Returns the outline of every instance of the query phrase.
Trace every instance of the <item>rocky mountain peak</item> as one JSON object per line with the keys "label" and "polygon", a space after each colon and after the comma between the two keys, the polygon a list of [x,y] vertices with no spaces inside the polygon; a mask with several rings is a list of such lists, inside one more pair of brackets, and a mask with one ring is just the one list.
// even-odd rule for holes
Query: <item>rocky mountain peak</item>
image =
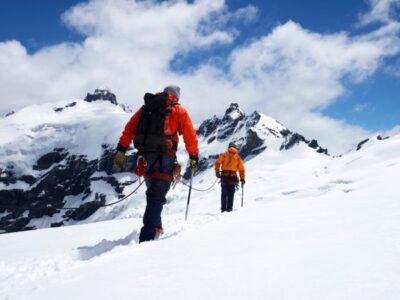
{"label": "rocky mountain peak", "polygon": [[87,93],[86,97],[85,97],[84,101],[90,102],[99,101],[108,101],[115,105],[119,105],[118,104],[115,94],[110,91],[109,89],[105,88],[98,88],[96,89],[95,89],[94,93]]}
{"label": "rocky mountain peak", "polygon": [[[115,200],[115,195],[120,198],[126,195],[125,187],[134,184],[133,178],[122,179],[121,174],[114,174],[113,161],[115,154],[115,146],[119,133],[114,134],[115,130],[119,131],[124,126],[119,114],[114,113],[117,106],[126,107],[117,104],[115,95],[107,89],[97,89],[92,93],[88,93],[84,101],[108,101],[113,103],[116,107],[107,105],[105,109],[95,110],[96,118],[91,119],[91,105],[85,105],[87,119],[77,120],[70,116],[82,111],[75,108],[82,103],[72,102],[61,107],[53,108],[55,112],[60,113],[56,124],[48,120],[39,121],[26,128],[32,143],[19,148],[19,140],[8,144],[4,151],[0,151],[0,166],[0,233],[47,227],[52,227],[75,224],[95,214],[97,218],[109,218],[110,216],[102,210],[97,212],[101,204]],[[308,140],[300,134],[293,133],[272,117],[256,111],[250,114],[245,114],[236,103],[232,103],[223,115],[211,117],[203,122],[197,129],[201,151],[198,172],[212,169],[220,153],[226,151],[230,142],[236,143],[242,159],[249,160],[266,150],[278,152],[289,150],[297,145],[306,145],[317,152],[327,154],[327,150],[320,147],[316,140]],[[100,135],[92,134],[99,131],[99,125],[105,120],[117,124]],[[127,163],[122,172],[131,172],[134,164],[133,155],[127,155]],[[33,111],[47,112],[51,107],[45,106],[39,110],[36,106]],[[100,138],[85,143],[89,134]],[[98,118],[98,111],[103,114],[105,118]],[[189,168],[183,177],[189,178]],[[66,109],[70,110],[70,114],[61,113]],[[76,141],[83,141],[78,146]],[[65,209],[72,206],[75,209]],[[59,208],[63,208],[62,214]],[[103,138],[108,136],[113,138]]]}
{"label": "rocky mountain peak", "polygon": [[242,120],[244,117],[245,119],[245,113],[242,111],[237,103],[231,103],[228,109],[227,109],[223,118],[223,122],[224,121],[232,120],[230,121]]}
{"label": "rocky mountain peak", "polygon": [[10,112],[5,115],[5,117],[8,117],[16,113],[13,111]]}
{"label": "rocky mountain peak", "polygon": [[[292,132],[275,119],[271,117],[256,111],[249,115],[247,115],[242,111],[237,103],[231,103],[222,118],[215,116],[202,122],[198,128],[197,133],[201,141],[209,145],[209,149],[219,149],[215,150],[204,151],[202,160],[200,162],[199,170],[204,170],[212,167],[221,150],[226,148],[230,142],[234,142],[238,147],[239,153],[243,159],[247,159],[257,155],[268,148],[272,148],[275,151],[281,151],[288,150],[298,144],[305,144],[319,153],[328,154],[328,151],[320,146],[316,140],[308,140],[300,134]],[[187,171],[185,175],[187,177],[189,173]]]}

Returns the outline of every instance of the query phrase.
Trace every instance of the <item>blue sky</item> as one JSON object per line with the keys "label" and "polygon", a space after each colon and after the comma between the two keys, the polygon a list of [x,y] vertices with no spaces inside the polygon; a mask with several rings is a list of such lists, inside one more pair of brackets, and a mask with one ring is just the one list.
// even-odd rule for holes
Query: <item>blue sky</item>
{"label": "blue sky", "polygon": [[[279,22],[283,23],[290,19],[300,23],[305,27],[320,32],[334,32],[342,30],[348,30],[357,20],[357,16],[369,8],[364,0],[341,1],[326,1],[308,0],[298,1],[282,0],[278,1],[274,0],[249,1],[243,0],[230,0],[226,2],[233,10],[250,4],[259,8],[260,19],[256,24],[252,24],[251,29],[245,32],[244,36],[252,36],[265,33]],[[85,1],[79,0],[0,0],[0,36],[2,40],[15,38],[23,41],[29,49],[35,50],[41,45],[63,41],[67,39],[72,40],[79,40],[79,35],[73,33],[64,26],[60,19],[61,14],[74,5]]]}
{"label": "blue sky", "polygon": [[[366,34],[381,26],[381,22],[370,22],[360,27],[360,17],[371,9],[369,2],[362,0],[329,0],[325,1],[313,0],[294,1],[284,0],[247,1],[243,0],[229,0],[224,3],[228,6],[228,11],[233,12],[249,5],[257,9],[256,15],[249,20],[241,22],[234,18],[224,23],[224,29],[234,27],[239,33],[232,42],[218,42],[204,48],[188,51],[174,57],[169,63],[174,69],[182,73],[189,73],[196,70],[203,64],[211,61],[223,69],[227,67],[225,60],[234,50],[248,46],[262,37],[270,34],[276,28],[291,20],[300,25],[302,30],[327,36],[340,32],[344,32],[350,37]],[[332,101],[310,108],[310,112],[315,112],[352,125],[360,126],[369,131],[387,130],[400,123],[400,55],[383,56],[379,60],[382,65],[371,75],[358,82],[353,80],[341,80],[344,91]],[[18,40],[31,56],[44,48],[66,42],[82,43],[86,38],[77,24],[67,26],[61,19],[61,15],[76,4],[83,2],[78,0],[0,0],[0,43],[11,40]],[[79,23],[75,18],[72,22]]]}
{"label": "blue sky", "polygon": [[32,52],[46,45],[58,43],[65,40],[71,40],[75,41],[81,38],[79,35],[72,31],[62,24],[60,17],[62,13],[72,6],[80,2],[75,0],[74,1],[64,0],[59,1],[49,0],[0,0],[0,40],[4,40],[15,39],[20,41]]}

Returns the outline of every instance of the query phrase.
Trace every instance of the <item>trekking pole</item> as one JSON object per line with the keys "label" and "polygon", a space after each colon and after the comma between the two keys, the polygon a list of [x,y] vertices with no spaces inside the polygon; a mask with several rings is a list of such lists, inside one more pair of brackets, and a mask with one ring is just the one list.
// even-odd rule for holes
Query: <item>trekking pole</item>
{"label": "trekking pole", "polygon": [[193,173],[193,169],[191,167],[190,170],[190,180],[188,196],[186,210],[185,217],[185,221],[187,221],[189,207],[191,194],[192,186]]}
{"label": "trekking pole", "polygon": [[244,193],[244,185],[243,182],[241,186],[242,190],[242,194],[241,203],[241,207],[243,207]]}

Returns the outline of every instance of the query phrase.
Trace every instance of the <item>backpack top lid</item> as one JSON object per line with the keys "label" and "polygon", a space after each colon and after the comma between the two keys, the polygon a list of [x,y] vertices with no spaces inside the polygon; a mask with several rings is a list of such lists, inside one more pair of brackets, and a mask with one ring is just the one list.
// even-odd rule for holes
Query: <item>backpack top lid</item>
{"label": "backpack top lid", "polygon": [[149,109],[150,110],[164,109],[167,107],[168,95],[167,93],[161,93],[155,94],[147,93],[144,95],[144,99],[145,107]]}

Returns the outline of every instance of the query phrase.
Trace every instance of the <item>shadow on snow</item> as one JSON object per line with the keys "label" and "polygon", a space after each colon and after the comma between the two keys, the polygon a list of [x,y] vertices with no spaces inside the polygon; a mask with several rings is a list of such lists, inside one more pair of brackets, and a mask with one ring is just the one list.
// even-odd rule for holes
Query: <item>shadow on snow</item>
{"label": "shadow on snow", "polygon": [[78,258],[81,260],[89,260],[95,257],[111,251],[118,246],[125,246],[129,244],[134,240],[137,244],[139,235],[137,231],[134,231],[127,236],[123,238],[115,240],[108,240],[104,239],[95,245],[91,246],[83,246],[77,248],[78,254]]}

